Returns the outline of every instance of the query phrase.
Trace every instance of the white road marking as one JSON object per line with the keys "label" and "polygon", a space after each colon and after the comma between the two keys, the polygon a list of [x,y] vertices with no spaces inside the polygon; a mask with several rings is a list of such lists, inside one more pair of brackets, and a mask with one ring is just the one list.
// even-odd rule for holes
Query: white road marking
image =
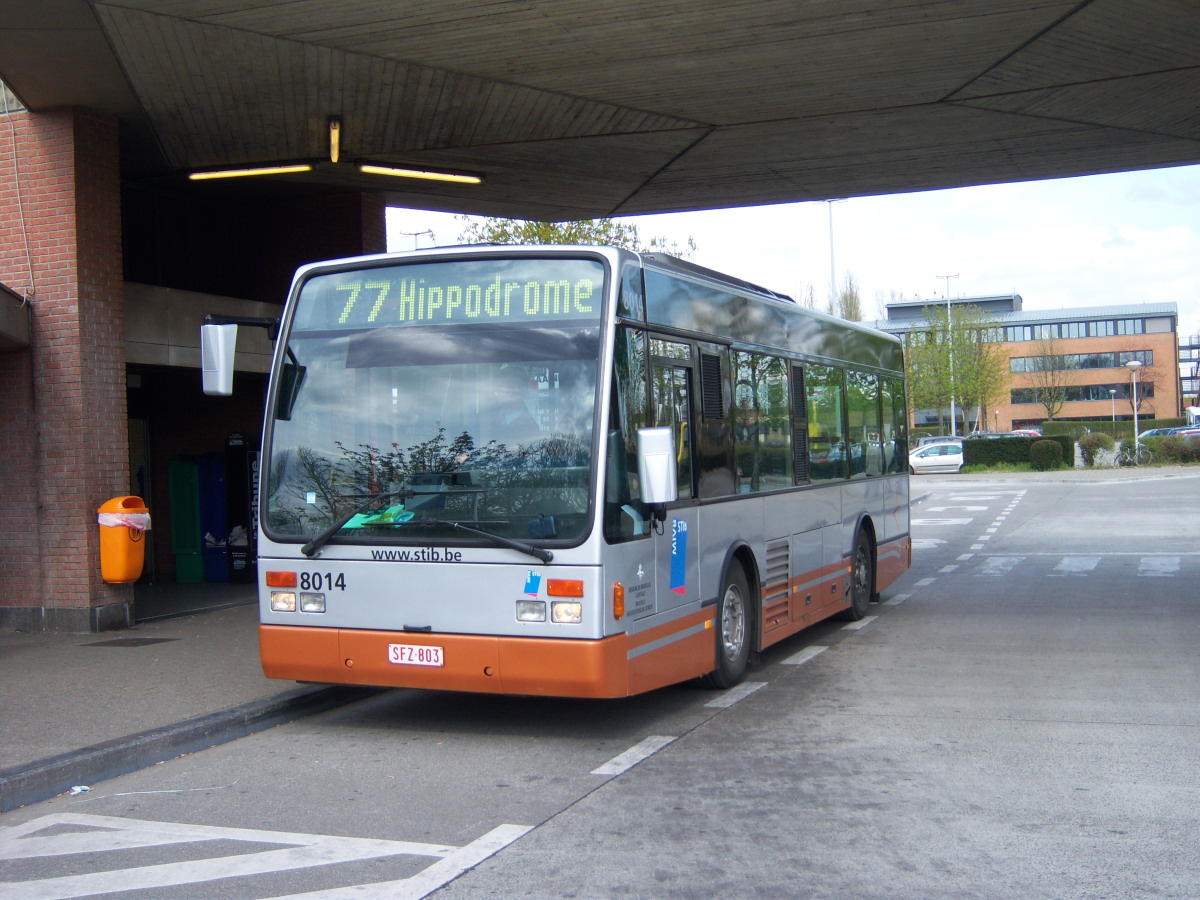
{"label": "white road marking", "polygon": [[[418,900],[531,830],[532,826],[503,825],[465,847],[409,842],[181,824],[61,812],[0,831],[0,859],[18,859],[116,851],[210,841],[231,841],[257,845],[285,845],[284,849],[250,851],[240,854],[16,882],[0,882],[0,891],[7,900],[69,900],[73,898],[179,886],[343,863],[405,855],[433,857],[439,861],[411,878],[297,896],[332,899],[339,896],[404,898]],[[64,826],[75,830],[59,831]]]}
{"label": "white road marking", "polygon": [[986,558],[975,572],[976,575],[998,577],[1005,576],[1023,560],[1024,556],[991,556]]}
{"label": "white road marking", "polygon": [[1170,577],[1176,575],[1180,571],[1181,558],[1177,556],[1171,557],[1144,557],[1140,559],[1137,575],[1141,577]]}
{"label": "white road marking", "polygon": [[1100,561],[1100,557],[1090,556],[1068,556],[1062,558],[1053,571],[1050,577],[1083,576],[1093,571]]}
{"label": "white road marking", "polygon": [[714,708],[728,708],[761,688],[766,686],[766,682],[744,682],[721,693],[718,697],[705,703],[705,707]]}
{"label": "white road marking", "polygon": [[973,518],[923,518],[917,519],[915,518],[911,520],[911,525],[940,526],[961,526],[969,524],[973,521]]}
{"label": "white road marking", "polygon": [[598,768],[591,771],[592,775],[620,775],[677,739],[673,736],[650,736]]}
{"label": "white road marking", "polygon": [[463,848],[459,853],[442,859],[405,880],[339,888],[286,896],[274,900],[420,900],[449,883],[463,873],[501,850],[532,829],[531,826],[502,825]]}
{"label": "white road marking", "polygon": [[914,583],[913,587],[916,588],[924,587],[935,583],[936,579],[928,577],[917,581],[919,582]]}
{"label": "white road marking", "polygon": [[867,616],[859,620],[847,624],[843,626],[843,630],[856,631],[865,628],[878,618],[877,616]]}
{"label": "white road marking", "polygon": [[883,605],[888,606],[893,606],[901,604],[911,596],[911,593],[901,593],[883,602]]}
{"label": "white road marking", "polygon": [[806,663],[829,648],[827,646],[817,645],[813,645],[803,649],[798,653],[787,659],[783,660],[782,664],[789,665],[801,665]]}
{"label": "white road marking", "polygon": [[989,508],[986,506],[960,505],[950,505],[948,506],[937,506],[927,507],[925,511],[932,512],[944,512],[949,510],[958,509],[969,511],[984,511]]}
{"label": "white road marking", "polygon": [[939,546],[946,543],[945,539],[927,538],[912,538],[912,550],[934,550],[939,548]]}

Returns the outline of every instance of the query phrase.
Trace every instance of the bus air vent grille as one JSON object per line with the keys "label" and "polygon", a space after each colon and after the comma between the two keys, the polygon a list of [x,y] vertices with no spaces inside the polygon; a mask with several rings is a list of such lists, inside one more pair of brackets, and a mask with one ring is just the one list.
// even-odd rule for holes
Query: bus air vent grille
{"label": "bus air vent grille", "polygon": [[700,367],[702,410],[704,419],[710,421],[719,421],[725,417],[724,406],[722,395],[721,362],[720,356],[712,354],[700,353]]}
{"label": "bus air vent grille", "polygon": [[766,552],[766,562],[764,602],[770,602],[781,597],[788,597],[789,589],[790,561],[790,540],[784,539],[767,544]]}

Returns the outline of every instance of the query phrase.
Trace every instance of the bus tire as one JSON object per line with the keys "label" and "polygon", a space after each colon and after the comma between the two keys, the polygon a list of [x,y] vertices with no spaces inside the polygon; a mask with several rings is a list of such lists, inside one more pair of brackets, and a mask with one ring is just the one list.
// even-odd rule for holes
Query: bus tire
{"label": "bus tire", "polygon": [[860,529],[856,535],[854,552],[851,558],[849,599],[850,606],[838,614],[838,618],[844,621],[859,621],[867,615],[874,587],[874,557],[870,540],[864,530]]}
{"label": "bus tire", "polygon": [[717,607],[715,625],[715,669],[700,680],[703,686],[716,689],[727,689],[739,683],[745,674],[750,654],[753,630],[751,616],[753,607],[751,602],[747,579],[740,563],[732,562],[724,581]]}

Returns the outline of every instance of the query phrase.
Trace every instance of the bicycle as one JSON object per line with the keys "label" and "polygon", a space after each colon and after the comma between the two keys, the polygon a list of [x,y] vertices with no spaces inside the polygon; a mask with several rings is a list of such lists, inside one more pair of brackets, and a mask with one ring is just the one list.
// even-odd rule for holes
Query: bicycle
{"label": "bicycle", "polygon": [[1130,450],[1121,450],[1116,456],[1116,464],[1119,466],[1142,466],[1147,465],[1153,461],[1153,453],[1144,446],[1139,446],[1136,451]]}

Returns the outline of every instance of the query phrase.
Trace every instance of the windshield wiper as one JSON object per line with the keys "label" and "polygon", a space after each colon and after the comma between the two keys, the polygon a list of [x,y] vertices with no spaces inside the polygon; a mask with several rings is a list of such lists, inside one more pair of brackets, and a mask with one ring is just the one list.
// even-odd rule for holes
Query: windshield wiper
{"label": "windshield wiper", "polygon": [[544,548],[539,547],[484,530],[465,525],[457,521],[429,518],[413,519],[411,523],[425,527],[444,526],[482,537],[496,544],[534,557],[545,563],[551,562],[553,558],[552,552]]}
{"label": "windshield wiper", "polygon": [[328,527],[308,541],[301,549],[302,554],[310,558],[315,557],[323,545],[357,515],[367,510],[370,506],[379,501],[391,497],[401,497],[405,498],[413,496],[410,489],[379,492],[369,497],[362,503],[335,521]]}

